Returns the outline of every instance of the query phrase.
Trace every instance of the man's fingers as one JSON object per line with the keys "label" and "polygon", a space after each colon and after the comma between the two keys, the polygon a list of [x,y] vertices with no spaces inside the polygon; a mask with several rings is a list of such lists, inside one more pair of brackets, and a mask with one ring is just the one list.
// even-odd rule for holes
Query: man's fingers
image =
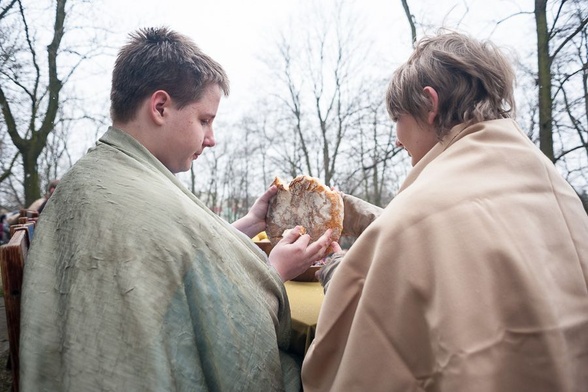
{"label": "man's fingers", "polygon": [[329,229],[315,242],[308,246],[307,251],[308,255],[315,255],[315,257],[319,258],[323,256],[327,248],[332,242],[330,237],[332,233],[332,229]]}
{"label": "man's fingers", "polygon": [[277,192],[278,190],[276,186],[272,185],[258,198],[254,204],[260,203],[264,203],[267,204]]}
{"label": "man's fingers", "polygon": [[327,245],[325,246],[328,246],[332,241],[331,239],[332,229],[328,229],[319,239],[317,242],[321,242]]}
{"label": "man's fingers", "polygon": [[337,253],[342,252],[342,248],[340,246],[338,242],[334,241],[332,242],[331,243],[331,247],[333,251],[333,253]]}
{"label": "man's fingers", "polygon": [[302,234],[305,229],[301,226],[296,226],[295,228],[289,229],[284,231],[282,241],[287,244],[294,245],[305,255],[304,257],[314,262],[325,256],[326,250],[332,243],[336,244],[337,248],[340,249],[337,243],[331,240],[332,229],[327,230],[317,241],[310,243],[311,240],[309,234]]}
{"label": "man's fingers", "polygon": [[271,185],[261,197],[262,200],[264,201],[268,201],[277,193],[278,189],[275,185]]}
{"label": "man's fingers", "polygon": [[304,227],[300,226],[296,226],[296,227],[284,231],[283,236],[283,241],[284,239],[287,243],[291,244],[295,242],[300,238],[302,237],[303,242],[306,238],[306,243],[307,245],[310,239],[310,236],[302,234],[305,232]]}

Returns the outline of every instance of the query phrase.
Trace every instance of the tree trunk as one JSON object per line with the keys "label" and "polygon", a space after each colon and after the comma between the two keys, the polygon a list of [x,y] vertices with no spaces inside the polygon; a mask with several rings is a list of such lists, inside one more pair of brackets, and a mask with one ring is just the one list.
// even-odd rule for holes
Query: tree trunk
{"label": "tree trunk", "polygon": [[551,90],[552,84],[552,80],[551,67],[552,59],[549,52],[549,33],[547,25],[546,8],[547,0],[535,0],[535,14],[537,37],[538,78],[539,96],[539,127],[540,149],[553,163],[555,160],[553,146],[552,111],[553,106]]}
{"label": "tree trunk", "polygon": [[24,174],[25,207],[30,205],[42,195],[37,162],[38,154],[33,153],[29,150],[25,150],[25,153],[22,154],[22,158]]}

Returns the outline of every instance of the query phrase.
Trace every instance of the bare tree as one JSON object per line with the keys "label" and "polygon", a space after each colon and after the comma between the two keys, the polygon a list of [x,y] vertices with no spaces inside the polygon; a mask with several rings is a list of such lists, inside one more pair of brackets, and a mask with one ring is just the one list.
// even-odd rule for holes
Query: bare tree
{"label": "bare tree", "polygon": [[553,147],[552,122],[552,117],[551,72],[551,67],[552,59],[549,50],[549,45],[550,35],[548,31],[546,5],[547,7],[547,0],[535,0],[535,16],[537,31],[537,49],[538,71],[539,97],[539,124],[540,146],[545,155],[553,161],[554,160]]}
{"label": "bare tree", "polygon": [[221,179],[224,162],[227,153],[224,145],[219,143],[215,148],[207,150],[198,161],[193,164],[192,171],[194,181],[192,186],[193,192],[206,205],[215,213],[220,215],[222,211]]}
{"label": "bare tree", "polygon": [[[41,68],[34,42],[35,38],[32,34],[22,1],[17,1],[18,7],[18,15],[21,19],[25,45],[22,51],[18,51],[11,68],[3,68],[0,89],[0,104],[7,131],[13,143],[18,150],[22,158],[24,177],[25,203],[30,203],[41,195],[37,160],[45,147],[49,134],[53,131],[59,105],[62,82],[58,76],[57,65],[57,58],[64,32],[65,10],[66,0],[58,0],[56,5],[52,40],[47,48],[47,85],[43,85]],[[21,91],[28,99],[30,107],[30,119],[26,122],[18,118],[22,106],[10,98],[15,89]],[[27,76],[23,74],[21,57],[25,58],[25,50],[27,59],[32,67],[33,73]],[[20,132],[19,128],[26,128]],[[38,124],[37,119],[42,118]]]}
{"label": "bare tree", "polygon": [[408,169],[407,157],[402,148],[397,147],[393,124],[389,118],[386,110],[384,98],[382,93],[386,84],[385,80],[374,80],[371,87],[365,90],[360,100],[365,103],[365,107],[356,117],[350,139],[354,141],[352,148],[346,153],[344,161],[350,163],[340,170],[340,189],[346,193],[353,194],[375,205],[384,206],[392,199]]}
{"label": "bare tree", "polygon": [[588,90],[586,81],[588,76],[588,9],[584,2],[575,0],[567,1],[558,1],[536,0],[534,11],[537,35],[537,70],[539,121],[539,145],[544,154],[561,168],[567,178],[573,185],[585,187],[588,183],[586,168],[588,164]]}
{"label": "bare tree", "polygon": [[11,10],[16,4],[17,2],[17,0],[10,0],[5,6],[1,6],[0,9],[0,20],[2,20]]}
{"label": "bare tree", "polygon": [[281,141],[270,154],[288,165],[284,173],[291,175],[304,174],[321,178],[326,185],[333,185],[343,164],[342,157],[345,150],[349,150],[354,143],[348,139],[353,131],[353,125],[359,113],[365,110],[365,105],[359,99],[364,86],[363,79],[367,77],[361,65],[368,57],[370,43],[361,40],[361,28],[350,3],[339,1],[335,6],[327,11],[317,8],[308,13],[317,19],[306,19],[304,24],[297,24],[295,35],[284,33],[277,44],[277,56],[267,62],[281,88],[274,96],[282,105],[282,109],[276,109],[283,114],[276,126],[276,134],[280,135]]}
{"label": "bare tree", "polygon": [[[11,186],[19,193],[24,193],[23,205],[27,205],[41,196],[41,182],[50,180],[59,173],[59,160],[67,156],[67,134],[74,121],[72,114],[65,109],[64,89],[81,63],[102,50],[90,34],[91,29],[77,30],[86,26],[78,26],[67,22],[73,14],[77,20],[89,20],[74,11],[74,6],[63,0],[36,2],[21,0],[15,0],[0,10],[0,27],[2,31],[0,35],[0,103],[3,121],[0,131],[12,145],[2,145],[2,152],[0,180],[12,179]],[[75,11],[92,5],[86,1],[75,2]],[[16,175],[20,176],[20,180],[15,179]]]}

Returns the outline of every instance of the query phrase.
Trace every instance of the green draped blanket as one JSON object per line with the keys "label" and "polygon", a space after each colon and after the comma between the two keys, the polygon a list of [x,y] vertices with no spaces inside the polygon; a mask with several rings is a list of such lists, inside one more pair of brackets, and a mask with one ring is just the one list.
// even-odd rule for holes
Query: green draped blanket
{"label": "green draped blanket", "polygon": [[283,284],[262,253],[249,239],[212,213],[139,143],[122,131],[111,127],[96,145],[64,177],[41,216],[25,268],[23,291],[20,351],[22,391],[300,391],[299,366],[287,353],[290,329],[290,312]]}

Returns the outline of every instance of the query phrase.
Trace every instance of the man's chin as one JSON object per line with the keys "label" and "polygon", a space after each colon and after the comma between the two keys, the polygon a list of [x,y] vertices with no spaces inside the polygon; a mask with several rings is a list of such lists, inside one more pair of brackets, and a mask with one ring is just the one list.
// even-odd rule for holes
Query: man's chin
{"label": "man's chin", "polygon": [[184,166],[180,167],[173,168],[173,169],[168,167],[168,168],[174,175],[180,173],[186,172],[190,170],[192,166],[192,162],[190,162],[190,163]]}
{"label": "man's chin", "polygon": [[179,172],[187,172],[191,170],[192,166],[192,164],[190,164],[190,165],[186,167],[181,169]]}

